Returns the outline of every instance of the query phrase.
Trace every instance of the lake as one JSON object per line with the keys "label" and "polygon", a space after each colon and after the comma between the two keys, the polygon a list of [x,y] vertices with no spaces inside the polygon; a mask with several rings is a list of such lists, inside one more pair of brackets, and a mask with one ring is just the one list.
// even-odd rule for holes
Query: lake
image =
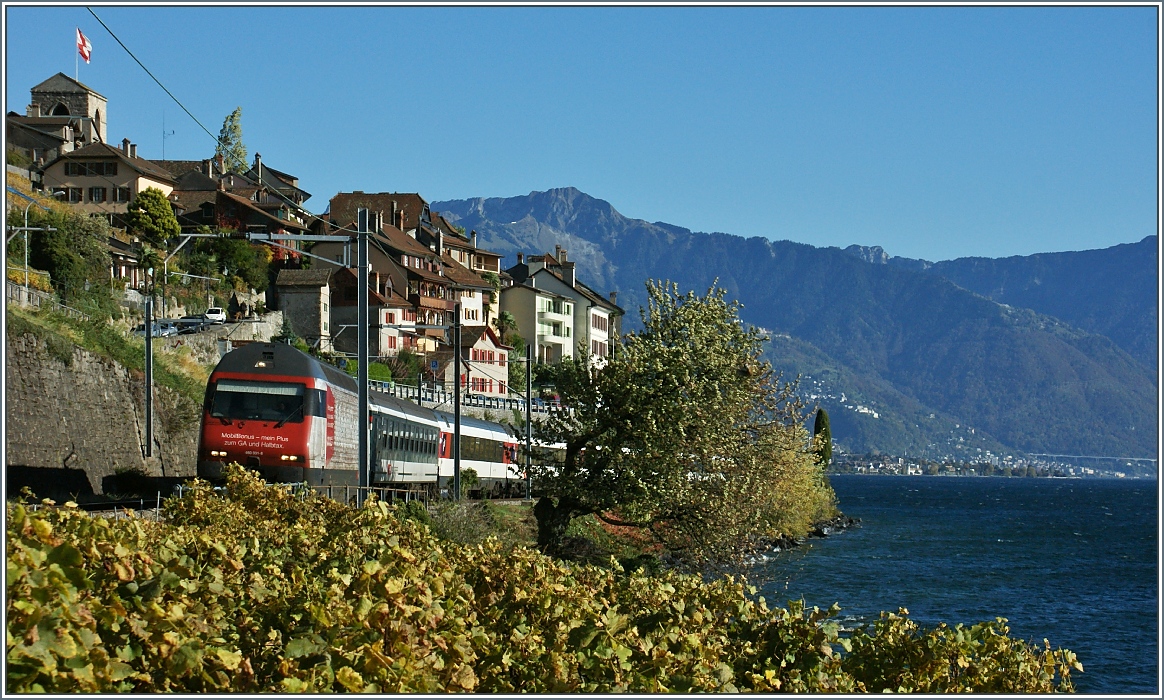
{"label": "lake", "polygon": [[1069,649],[1077,654],[1086,672],[1072,674],[1078,693],[1158,693],[1158,486],[1154,480],[1010,478],[977,478],[833,475],[831,479],[843,513],[862,520],[860,527],[803,545],[755,568],[751,577],[771,604],[802,598],[811,606],[841,605],[840,619],[848,626],[876,620],[880,611],[907,607],[912,618],[926,627],[941,621],[972,623],[1004,616],[1014,636]]}

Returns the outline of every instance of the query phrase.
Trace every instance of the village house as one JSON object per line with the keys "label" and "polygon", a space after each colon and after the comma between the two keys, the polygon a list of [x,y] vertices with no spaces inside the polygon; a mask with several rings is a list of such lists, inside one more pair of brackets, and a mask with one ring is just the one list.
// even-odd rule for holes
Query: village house
{"label": "village house", "polygon": [[[463,393],[491,398],[508,398],[508,365],[511,348],[502,344],[493,330],[484,326],[464,327],[461,332],[461,343],[460,384]],[[450,347],[429,355],[428,359],[438,363],[435,379],[444,390],[452,391],[454,378],[453,352]]]}
{"label": "village house", "polygon": [[[311,195],[298,187],[298,178],[267,167],[262,163],[261,155],[256,153],[253,166],[245,173],[225,173],[221,157],[199,161],[152,161],[155,165],[168,171],[175,177],[175,186],[168,198],[184,232],[192,232],[200,226],[263,233],[307,233],[312,227],[311,217],[303,211],[302,205]],[[300,246],[284,243],[295,249]]]}
{"label": "village house", "polygon": [[[443,263],[436,253],[422,245],[395,226],[383,222],[379,212],[372,212],[369,245],[369,261],[371,273],[379,276],[385,286],[411,303],[414,318],[411,323],[436,327],[416,329],[415,350],[424,353],[436,351],[445,337],[444,327],[451,325],[454,306],[453,280],[445,276]],[[311,249],[310,253],[326,260],[316,260],[315,264],[346,267],[355,263],[356,247],[345,240],[317,242]],[[333,233],[340,230],[355,231],[356,219],[337,224],[333,218]]]}
{"label": "village house", "polygon": [[137,155],[136,145],[125,139],[119,149],[103,143],[94,143],[64,154],[44,166],[42,180],[46,191],[86,213],[106,215],[111,224],[123,226],[123,219],[129,204],[138,193],[150,187],[160,190],[166,197],[172,192],[176,183],[173,177],[165,170]]}
{"label": "village house", "polygon": [[616,305],[616,292],[611,292],[609,299],[604,297],[577,279],[575,262],[568,260],[566,250],[556,245],[555,254],[525,257],[519,252],[516,265],[505,271],[512,280],[512,285],[503,289],[501,295],[501,309],[512,313],[518,325],[518,332],[535,346],[534,357],[540,362],[557,362],[566,357],[573,357],[576,349],[588,354],[593,362],[600,363],[609,355],[612,340],[617,336],[624,311]]}
{"label": "village house", "polygon": [[[386,358],[394,356],[404,349],[416,352],[423,343],[416,327],[416,316],[411,303],[381,277],[379,273],[373,272],[369,278],[368,308],[369,328],[368,352],[372,358]],[[335,351],[355,355],[358,351],[357,334],[359,284],[357,271],[350,268],[330,268],[331,298],[332,344]]]}

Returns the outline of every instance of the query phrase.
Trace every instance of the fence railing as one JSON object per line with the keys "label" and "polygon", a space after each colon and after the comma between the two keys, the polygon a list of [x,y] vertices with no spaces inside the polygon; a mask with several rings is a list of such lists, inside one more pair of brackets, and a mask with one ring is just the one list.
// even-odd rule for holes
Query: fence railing
{"label": "fence railing", "polygon": [[[372,390],[386,393],[397,398],[416,401],[419,395],[420,401],[429,407],[438,408],[440,404],[452,405],[455,393],[442,389],[418,388],[414,386],[374,380],[369,380],[369,385]],[[512,409],[525,412],[525,398],[511,398],[491,397],[477,394],[463,393],[461,397],[461,405],[491,409],[501,410]],[[541,414],[546,414],[561,409],[561,404],[556,400],[533,398],[530,412]]]}
{"label": "fence railing", "polygon": [[50,294],[30,288],[26,289],[21,285],[6,279],[6,298],[8,302],[38,309],[46,309],[85,321],[90,319],[88,314],[60,303]]}

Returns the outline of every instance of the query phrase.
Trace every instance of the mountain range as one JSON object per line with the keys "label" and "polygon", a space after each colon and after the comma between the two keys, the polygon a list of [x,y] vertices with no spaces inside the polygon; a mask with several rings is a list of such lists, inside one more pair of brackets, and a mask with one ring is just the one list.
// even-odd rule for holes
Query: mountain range
{"label": "mountain range", "polygon": [[560,245],[577,264],[579,278],[598,291],[619,291],[619,305],[627,310],[626,329],[634,329],[648,279],[668,279],[701,293],[716,284],[743,303],[742,319],[768,331],[767,357],[789,377],[800,375],[802,396],[829,411],[836,443],[847,451],[971,459],[987,454],[1038,453],[1140,457],[1156,455],[1157,431],[1156,320],[1156,237],[1109,249],[998,259],[971,258],[933,263],[889,256],[877,247],[834,248],[720,233],[701,233],[670,224],[624,217],[609,203],[570,187],[521,196],[432,202],[431,207],[455,223],[478,232],[481,246],[503,254],[552,252]]}

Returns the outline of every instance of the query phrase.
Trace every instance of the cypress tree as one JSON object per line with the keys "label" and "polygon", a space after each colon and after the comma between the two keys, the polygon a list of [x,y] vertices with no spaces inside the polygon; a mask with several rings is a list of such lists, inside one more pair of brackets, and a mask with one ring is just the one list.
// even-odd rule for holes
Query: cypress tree
{"label": "cypress tree", "polygon": [[225,118],[218,140],[218,144],[216,148],[216,156],[223,155],[225,171],[244,173],[248,168],[248,155],[247,150],[242,140],[241,115],[241,105]]}
{"label": "cypress tree", "polygon": [[822,466],[827,467],[831,461],[832,449],[831,432],[829,418],[827,411],[823,408],[819,408],[815,420],[813,433],[815,446],[815,450],[818,456],[817,462]]}

